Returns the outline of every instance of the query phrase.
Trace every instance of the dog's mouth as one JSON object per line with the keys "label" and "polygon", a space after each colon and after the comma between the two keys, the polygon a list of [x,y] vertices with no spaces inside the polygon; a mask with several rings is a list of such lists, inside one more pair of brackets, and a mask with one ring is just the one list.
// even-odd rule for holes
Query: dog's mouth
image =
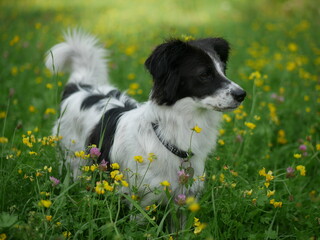
{"label": "dog's mouth", "polygon": [[211,109],[215,111],[222,112],[228,112],[232,111],[236,109],[240,106],[241,103],[240,102],[232,106],[222,107],[217,106],[210,104],[205,104],[207,105],[209,109]]}

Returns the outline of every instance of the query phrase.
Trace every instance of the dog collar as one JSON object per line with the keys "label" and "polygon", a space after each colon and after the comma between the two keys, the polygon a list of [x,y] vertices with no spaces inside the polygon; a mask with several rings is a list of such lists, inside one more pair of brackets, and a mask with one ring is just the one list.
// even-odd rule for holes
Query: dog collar
{"label": "dog collar", "polygon": [[158,128],[158,123],[151,122],[152,126],[152,127],[156,135],[159,140],[170,152],[179,157],[183,159],[190,159],[194,154],[193,155],[192,151],[185,151],[181,150],[175,146],[164,140],[160,135],[157,130]]}

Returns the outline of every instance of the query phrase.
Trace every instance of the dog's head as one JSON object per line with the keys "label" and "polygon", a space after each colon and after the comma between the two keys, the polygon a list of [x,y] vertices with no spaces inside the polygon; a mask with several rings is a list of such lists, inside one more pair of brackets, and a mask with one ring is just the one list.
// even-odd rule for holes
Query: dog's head
{"label": "dog's head", "polygon": [[153,77],[154,82],[154,86],[151,93],[151,99],[160,105],[172,105],[179,100],[187,97],[191,97],[201,105],[201,107],[218,111],[225,111],[237,108],[245,98],[246,93],[241,87],[230,80],[225,76],[226,68],[229,52],[229,45],[227,41],[221,38],[205,38],[207,39],[194,40],[185,42],[180,40],[170,40],[156,47],[148,59],[146,60],[145,65]]}

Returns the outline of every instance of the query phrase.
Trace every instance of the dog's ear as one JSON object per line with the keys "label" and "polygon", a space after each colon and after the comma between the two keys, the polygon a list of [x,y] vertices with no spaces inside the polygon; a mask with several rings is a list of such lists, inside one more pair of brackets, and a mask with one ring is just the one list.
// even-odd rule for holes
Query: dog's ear
{"label": "dog's ear", "polygon": [[179,66],[181,57],[185,54],[187,47],[188,47],[186,43],[180,40],[170,40],[155,48],[155,49],[146,61],[145,66],[153,77],[154,85],[151,95],[151,99],[155,100],[158,104],[163,105],[161,104],[172,105],[176,100],[176,95],[177,91],[180,81],[179,70]]}
{"label": "dog's ear", "polygon": [[230,46],[228,42],[225,39],[221,38],[207,38],[203,39],[197,40],[195,42],[203,47],[207,48],[216,52],[220,58],[221,61],[225,63],[227,63],[229,55],[230,50]]}

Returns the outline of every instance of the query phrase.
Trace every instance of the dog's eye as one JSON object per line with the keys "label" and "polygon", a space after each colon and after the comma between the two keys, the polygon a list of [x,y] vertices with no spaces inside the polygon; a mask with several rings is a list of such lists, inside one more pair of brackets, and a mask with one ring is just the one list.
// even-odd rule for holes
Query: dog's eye
{"label": "dog's eye", "polygon": [[205,73],[201,73],[199,76],[199,81],[204,82],[209,81],[211,78],[211,74],[208,72],[203,72]]}

